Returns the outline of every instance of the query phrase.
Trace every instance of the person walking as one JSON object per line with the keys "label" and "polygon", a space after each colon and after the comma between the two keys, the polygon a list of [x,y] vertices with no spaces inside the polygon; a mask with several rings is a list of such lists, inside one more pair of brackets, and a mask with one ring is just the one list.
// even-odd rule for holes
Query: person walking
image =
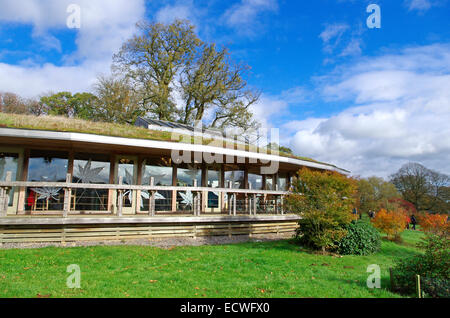
{"label": "person walking", "polygon": [[411,218],[411,222],[413,226],[413,230],[417,229],[416,228],[416,224],[417,222],[415,217],[414,214],[412,214],[410,220]]}

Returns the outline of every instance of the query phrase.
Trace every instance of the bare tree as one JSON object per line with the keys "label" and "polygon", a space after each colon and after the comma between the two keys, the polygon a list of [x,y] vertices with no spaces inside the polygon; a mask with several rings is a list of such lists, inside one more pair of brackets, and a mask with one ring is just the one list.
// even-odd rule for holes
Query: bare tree
{"label": "bare tree", "polygon": [[436,208],[441,201],[445,199],[446,189],[450,182],[449,176],[429,169],[418,163],[407,163],[400,168],[398,172],[390,176],[391,182],[395,185],[402,195],[404,199],[412,203],[418,211],[432,210]]}

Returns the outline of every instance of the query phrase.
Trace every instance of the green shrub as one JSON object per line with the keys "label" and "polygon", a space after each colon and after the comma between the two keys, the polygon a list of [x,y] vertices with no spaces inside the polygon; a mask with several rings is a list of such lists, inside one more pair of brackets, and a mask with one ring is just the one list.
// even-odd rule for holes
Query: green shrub
{"label": "green shrub", "polygon": [[323,172],[303,168],[298,173],[298,177],[294,178],[292,182],[292,193],[285,198],[286,209],[300,216],[299,227],[297,232],[297,236],[302,244],[324,251],[336,249],[335,244],[343,238],[347,233],[344,226],[350,223],[352,219],[351,212],[355,203],[356,184],[355,180],[343,175],[329,171]]}
{"label": "green shrub", "polygon": [[421,285],[426,294],[434,298],[450,298],[450,280],[446,279],[433,278],[429,277],[425,277],[421,278]]}
{"label": "green shrub", "polygon": [[370,223],[362,221],[354,221],[346,226],[347,234],[337,245],[338,246],[337,250],[340,254],[345,255],[368,255],[372,254],[376,252],[380,249],[381,245],[381,238],[379,233]]}
{"label": "green shrub", "polygon": [[414,294],[416,286],[416,275],[421,275],[422,288],[425,293],[433,297],[450,297],[448,292],[450,283],[450,254],[449,241],[448,237],[428,234],[424,242],[419,245],[425,249],[425,253],[399,260],[394,267],[393,272],[395,291],[405,294]]}

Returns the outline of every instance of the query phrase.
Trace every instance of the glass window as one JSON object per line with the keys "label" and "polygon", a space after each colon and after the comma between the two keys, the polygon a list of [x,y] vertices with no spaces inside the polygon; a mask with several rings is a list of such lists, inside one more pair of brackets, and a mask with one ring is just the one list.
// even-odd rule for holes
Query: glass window
{"label": "glass window", "polygon": [[30,154],[28,170],[28,181],[36,181],[59,182],[65,182],[66,178],[68,163],[68,159],[67,153],[61,152],[46,152],[42,151],[32,150]]}
{"label": "glass window", "polygon": [[200,167],[193,165],[179,165],[177,171],[177,186],[193,186],[194,183],[193,180],[197,180],[197,186],[201,186],[201,171]]}
{"label": "glass window", "polygon": [[229,187],[228,182],[231,181],[232,181],[232,188],[239,189],[243,189],[245,188],[244,183],[244,171],[240,170],[235,170],[237,171],[226,171],[225,174],[225,187]]}
{"label": "glass window", "polygon": [[[146,185],[150,184],[150,178],[153,177],[154,179],[154,184],[158,186],[172,186],[172,175],[173,169],[170,164],[170,161],[166,160],[163,158],[160,159],[156,158],[150,158],[143,161],[142,176],[142,184]],[[155,196],[155,211],[171,211],[172,207],[172,191],[158,191]],[[141,211],[148,211],[149,207],[149,191],[140,191],[141,195],[141,208],[140,206]]]}
{"label": "glass window", "polygon": [[[123,179],[123,184],[132,185],[136,184],[135,165],[134,160],[126,158],[118,159],[118,170],[116,182],[118,183],[121,176]],[[134,192],[133,190],[126,190],[124,193],[123,207],[132,207],[133,198]]]}
{"label": "glass window", "polygon": [[[221,176],[220,169],[219,169],[211,167],[207,169],[207,187],[215,188],[219,188],[221,184]],[[207,195],[207,207],[216,209],[219,208],[219,193],[217,192],[209,191]]]}
{"label": "glass window", "polygon": [[[107,155],[85,154],[75,154],[74,161],[73,177],[72,179],[74,183],[86,183],[109,184],[110,176],[110,160]],[[108,189],[85,189],[79,188],[72,190],[72,204],[71,208],[78,211],[108,211]]]}
{"label": "glass window", "polygon": [[279,191],[283,191],[287,190],[287,175],[283,173],[280,173],[278,176],[277,181],[278,189]]}
{"label": "glass window", "polygon": [[172,186],[172,175],[173,169],[169,164],[162,160],[154,159],[145,159],[143,163],[142,176],[142,184],[147,186],[150,182],[150,177],[154,177],[154,184],[158,186]]}
{"label": "glass window", "polygon": [[273,176],[271,175],[266,175],[266,190],[273,190],[274,188],[273,180]]}
{"label": "glass window", "polygon": [[[17,172],[18,166],[18,154],[12,153],[0,153],[0,181],[5,181],[7,172],[10,171],[11,173],[11,181],[15,181],[16,179]],[[9,197],[8,206],[12,206],[13,202],[14,188],[12,188],[9,192]]]}
{"label": "glass window", "polygon": [[218,188],[220,187],[221,181],[221,175],[220,171],[207,169],[207,175],[208,173],[207,182],[207,187]]}
{"label": "glass window", "polygon": [[[28,169],[28,181],[55,182],[65,182],[68,165],[68,155],[64,152],[43,151],[37,150],[31,150],[30,155]],[[60,187],[38,187],[34,188],[27,188],[27,199],[26,210],[39,211],[55,210],[62,211],[64,203],[64,190]]]}
{"label": "glass window", "polygon": [[263,179],[261,175],[253,174],[249,173],[248,176],[249,183],[251,184],[251,188],[254,190],[261,190],[262,188],[262,179]]}

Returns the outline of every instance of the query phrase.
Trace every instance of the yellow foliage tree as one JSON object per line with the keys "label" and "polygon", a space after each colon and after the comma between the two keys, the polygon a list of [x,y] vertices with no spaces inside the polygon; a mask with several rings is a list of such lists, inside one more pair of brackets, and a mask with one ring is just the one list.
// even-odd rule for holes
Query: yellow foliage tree
{"label": "yellow foliage tree", "polygon": [[373,226],[383,232],[386,233],[389,239],[396,240],[400,239],[400,234],[405,230],[408,221],[408,217],[406,211],[401,208],[397,208],[390,210],[382,209],[377,213],[375,217],[372,221]]}

